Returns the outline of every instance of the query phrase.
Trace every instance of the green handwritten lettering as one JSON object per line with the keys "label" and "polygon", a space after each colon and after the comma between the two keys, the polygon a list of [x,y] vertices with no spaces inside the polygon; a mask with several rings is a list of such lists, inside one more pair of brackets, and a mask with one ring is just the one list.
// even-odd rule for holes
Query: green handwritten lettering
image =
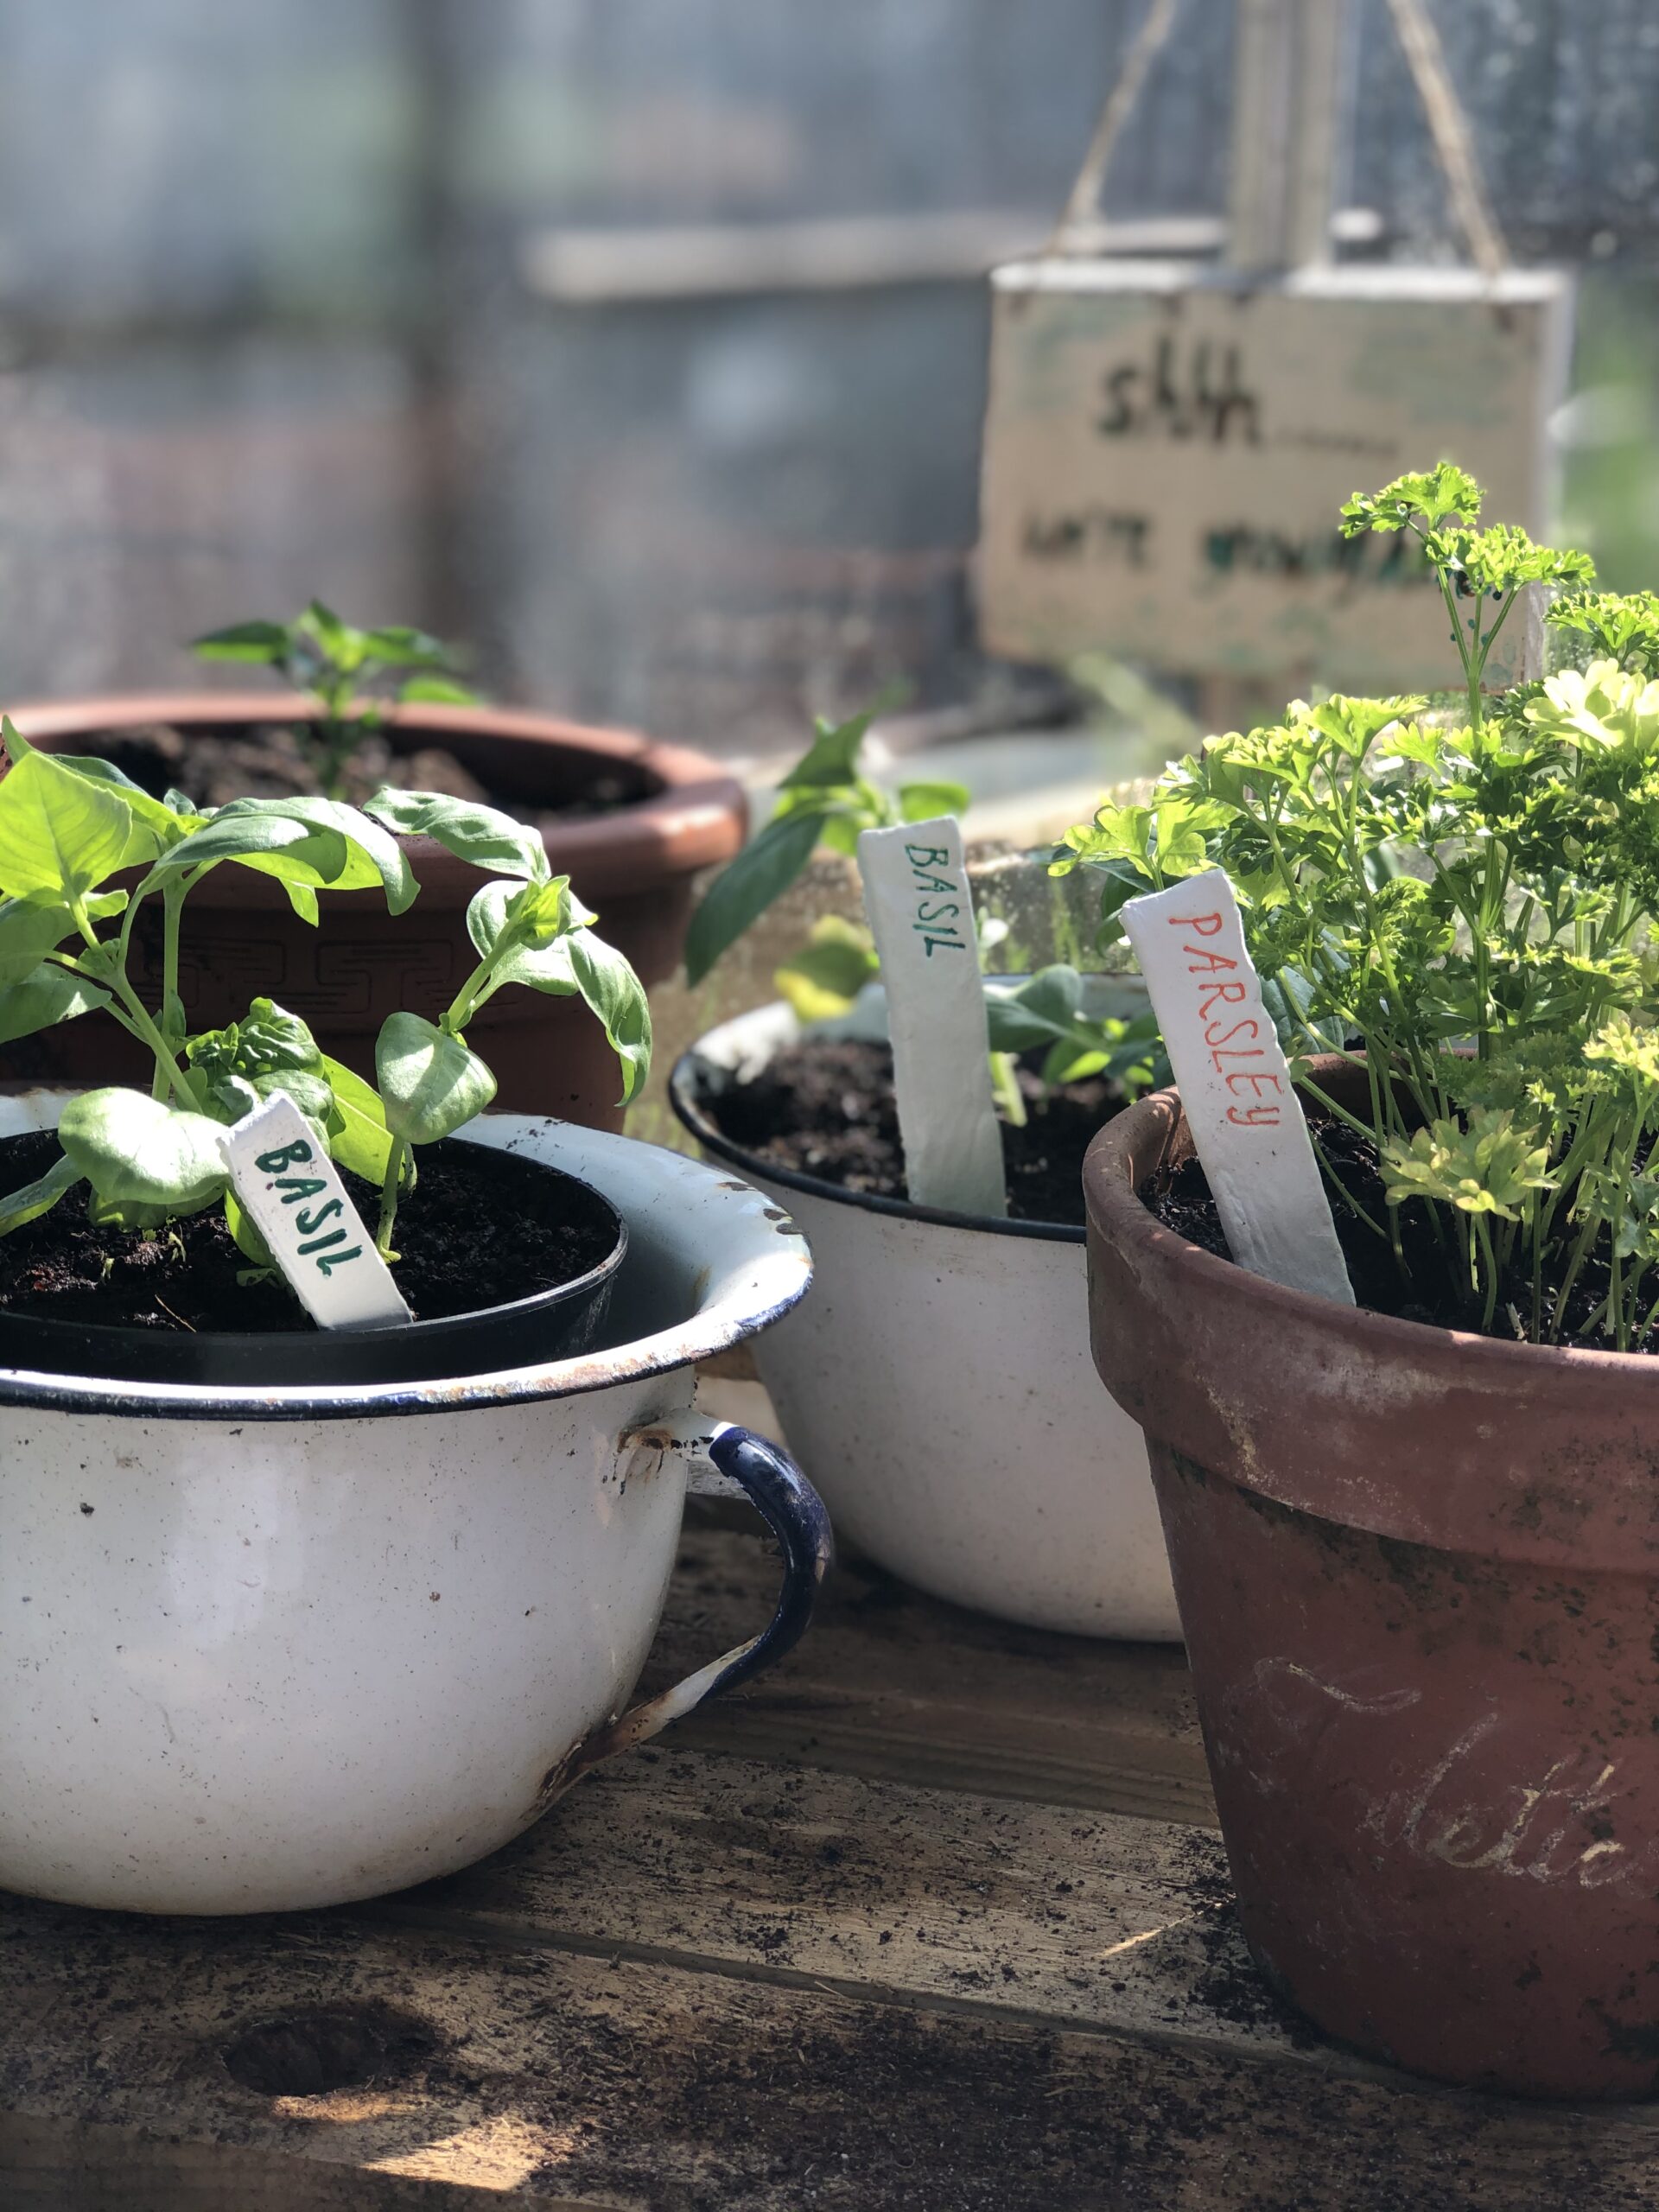
{"label": "green handwritten lettering", "polygon": [[272,1175],[279,1175],[290,1166],[308,1161],[315,1157],[309,1142],[301,1140],[282,1148],[257,1156],[256,1165],[260,1172]]}

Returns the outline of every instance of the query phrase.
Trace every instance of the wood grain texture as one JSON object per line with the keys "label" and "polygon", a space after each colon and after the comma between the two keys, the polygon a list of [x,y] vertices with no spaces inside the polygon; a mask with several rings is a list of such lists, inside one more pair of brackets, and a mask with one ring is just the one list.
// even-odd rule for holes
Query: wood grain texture
{"label": "wood grain texture", "polygon": [[791,1986],[813,1986],[923,2006],[973,2007],[1052,2023],[1171,2038],[1354,2069],[1272,2002],[1254,1972],[1236,1928],[1224,1855],[1217,1836],[1156,1821],[880,1783],[674,1749],[650,1749],[595,1772],[537,1828],[479,1866],[363,1910],[374,1920],[606,1955],[625,1955]]}
{"label": "wood grain texture", "polygon": [[[1110,1643],[1020,1629],[929,1599],[855,1557],[837,1564],[809,1636],[783,1665],[683,1723],[676,1740],[689,1745],[925,1784],[1211,1826],[1215,1817],[1185,1657],[1178,1647]],[[755,1524],[739,1510],[699,1503],[689,1519],[663,1627],[645,1679],[658,1688],[755,1630],[775,1599],[776,1571],[769,1549],[746,1533]]]}
{"label": "wood grain texture", "polygon": [[[1610,2212],[1659,2204],[1659,2132],[1645,2113],[1522,2109],[1192,2044],[1173,2047],[999,2017],[990,2006],[918,2005],[561,1951],[494,1929],[488,1942],[339,1916],[216,1925],[124,1921],[13,1903],[0,1911],[0,1958],[13,2004],[0,2032],[0,2202],[33,2211],[111,2203],[293,2209],[517,2202],[616,2212],[1077,2212],[1109,2205],[1116,2212],[1495,2212],[1573,2204]],[[221,2054],[259,2023],[321,2007],[392,2007],[422,2025],[429,2048],[376,2079],[320,2097],[264,2094],[232,2081]],[[128,2143],[128,2196],[78,2198],[91,2129],[119,2128]],[[222,2195],[157,2192],[201,2172],[200,2145],[230,2145]],[[287,2195],[237,2193],[275,2162],[291,2170]],[[365,2177],[360,2198],[337,2187],[341,2172]]]}

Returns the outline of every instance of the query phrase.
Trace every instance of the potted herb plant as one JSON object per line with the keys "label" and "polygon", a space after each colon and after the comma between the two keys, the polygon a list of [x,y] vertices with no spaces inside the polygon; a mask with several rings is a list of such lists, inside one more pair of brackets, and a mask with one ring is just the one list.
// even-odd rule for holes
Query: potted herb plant
{"label": "potted herb plant", "polygon": [[[1462,693],[1438,713],[1420,698],[1294,702],[1280,726],[1221,737],[1166,774],[1145,807],[1109,808],[1071,837],[1062,864],[1099,870],[1108,925],[1129,895],[1220,865],[1238,890],[1250,954],[1279,999],[1357,1306],[1283,1289],[1230,1264],[1175,1092],[1145,1099],[1097,1138],[1086,1167],[1095,1358],[1116,1402],[1146,1425],[1214,1783],[1248,1938],[1271,1980],[1329,2031],[1373,2053],[1448,2081],[1537,2095],[1647,2096],[1659,2086],[1655,2032],[1659,1830],[1659,1520],[1655,1493],[1659,1287],[1659,1032],[1652,931],[1659,885],[1659,601],[1594,594],[1589,562],[1479,522],[1478,487],[1446,465],[1349,503],[1345,529],[1414,531],[1439,582],[1463,662]],[[1488,696],[1482,683],[1492,638],[1527,589],[1557,593],[1548,621],[1590,664]]]}
{"label": "potted herb plant", "polygon": [[[1025,1624],[1088,1634],[1171,1638],[1179,1632],[1141,1435],[1129,1420],[1102,1415],[1084,1342],[1081,1157],[1102,1120],[1154,1077],[1156,1034],[1137,984],[1053,965],[1033,976],[988,979],[988,1031],[1009,1174],[1009,1217],[966,1217],[913,1204],[907,1195],[877,963],[867,933],[832,919],[777,976],[783,1000],[710,1031],[677,1065],[670,1084],[674,1108],[704,1150],[774,1196],[810,1236],[817,1270],[812,1298],[755,1346],[756,1363],[788,1436],[847,1535],[880,1564],[934,1594]],[[850,852],[861,830],[919,820],[967,804],[960,786],[918,782],[887,795],[860,770],[868,716],[836,727],[820,724],[812,747],[783,784],[776,817],[713,886],[694,918],[687,950],[694,982],[797,875],[821,841]],[[962,1070],[963,1084],[988,1081],[984,1060]]]}
{"label": "potted herb plant", "polygon": [[[41,753],[8,728],[13,766],[0,785],[0,1030],[18,1037],[105,1013],[146,1056],[148,1087],[24,1092],[0,1108],[0,1885],[78,1904],[203,1913],[315,1906],[380,1892],[468,1863],[531,1823],[583,1770],[785,1651],[803,1629],[830,1546],[818,1501],[775,1447],[693,1416],[693,1365],[785,1312],[808,1283],[806,1247],[760,1195],[687,1160],[605,1133],[501,1115],[477,1123],[495,1080],[472,1043],[480,1009],[507,988],[589,1011],[631,1095],[649,1065],[645,993],[528,827],[493,810],[441,794],[382,790],[360,810],[321,796],[234,802],[210,812],[152,797],[107,763]],[[174,974],[181,914],[222,869],[277,884],[308,926],[327,893],[377,894],[397,918],[418,890],[399,831],[432,841],[472,873],[471,970],[431,1014],[401,1007],[381,1027],[371,1084],[321,1050],[302,1020],[263,998],[217,1031],[192,1032]],[[671,1692],[624,1713],[661,1611],[689,1471],[734,1477],[784,1543],[785,1592],[769,1630]],[[410,1319],[319,1329],[304,1308],[389,1262]],[[162,912],[162,988],[142,988],[132,950],[146,908]],[[265,1153],[250,1134],[276,1116],[291,1133]]]}
{"label": "potted herb plant", "polygon": [[[247,622],[198,641],[203,659],[269,668],[293,687],[289,692],[178,693],[67,700],[16,709],[16,726],[41,749],[105,758],[157,799],[172,789],[199,808],[251,797],[362,798],[385,783],[433,789],[512,813],[539,837],[551,872],[569,874],[580,896],[604,906],[613,939],[648,984],[671,973],[680,956],[696,872],[729,858],[741,844],[747,814],[741,787],[706,756],[630,734],[480,704],[457,682],[451,652],[425,633],[400,625],[359,630],[315,601],[294,623]],[[257,992],[274,997],[302,1018],[334,1058],[365,1067],[383,1021],[396,1008],[451,995],[474,963],[464,918],[474,887],[467,868],[433,837],[403,832],[426,893],[417,925],[324,890],[331,925],[321,938],[296,916],[279,883],[245,869],[216,870],[192,900],[193,928],[181,949],[180,982],[194,1027],[225,1027]],[[509,992],[482,1011],[480,1029],[497,1071],[501,1107],[620,1126],[604,1040],[570,1008]],[[140,1076],[143,1056],[111,1022],[99,1019],[0,1049],[0,1075],[79,1082]],[[152,903],[133,938],[134,973],[144,988],[156,988],[164,960],[162,910]]]}

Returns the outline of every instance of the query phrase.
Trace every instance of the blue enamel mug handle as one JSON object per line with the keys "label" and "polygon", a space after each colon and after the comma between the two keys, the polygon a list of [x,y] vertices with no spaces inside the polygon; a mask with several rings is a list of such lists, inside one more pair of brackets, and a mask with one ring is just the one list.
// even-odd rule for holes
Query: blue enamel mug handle
{"label": "blue enamel mug handle", "polygon": [[635,1706],[584,1739],[545,1777],[537,1802],[539,1812],[593,1767],[619,1752],[643,1744],[713,1697],[746,1681],[789,1653],[810,1622],[820,1586],[833,1560],[833,1535],[827,1511],[819,1496],[788,1455],[777,1445],[738,1425],[707,1422],[694,1416],[638,1428],[621,1439],[620,1455],[630,1463],[641,1452],[682,1459],[687,1465],[690,1491],[729,1492],[734,1484],[777,1536],[784,1555],[784,1580],[772,1620],[764,1630],[672,1687]]}

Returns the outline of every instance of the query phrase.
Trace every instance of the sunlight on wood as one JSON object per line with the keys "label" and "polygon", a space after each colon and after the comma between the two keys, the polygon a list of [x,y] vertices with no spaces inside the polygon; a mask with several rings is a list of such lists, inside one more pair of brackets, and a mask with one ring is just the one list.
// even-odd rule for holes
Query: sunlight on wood
{"label": "sunlight on wood", "polygon": [[370,2170],[408,2177],[436,2180],[503,2191],[517,2189],[542,2166],[568,2158],[576,2146],[576,2137],[571,2131],[547,2131],[505,2116],[479,2123],[420,2149],[370,2162]]}

